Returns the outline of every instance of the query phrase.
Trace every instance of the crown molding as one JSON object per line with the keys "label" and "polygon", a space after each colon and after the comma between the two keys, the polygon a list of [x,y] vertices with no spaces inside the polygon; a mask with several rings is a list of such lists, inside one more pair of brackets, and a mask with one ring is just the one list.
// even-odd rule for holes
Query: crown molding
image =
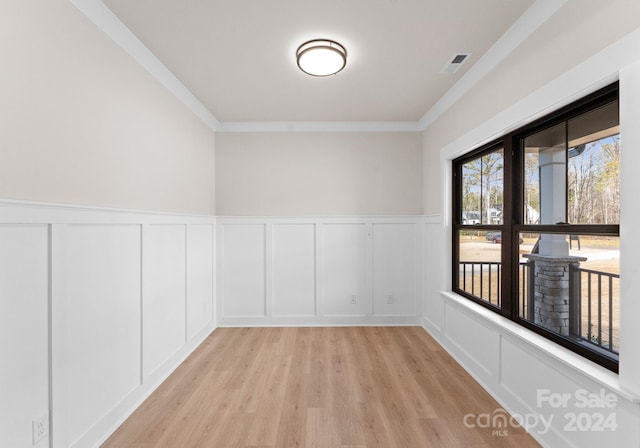
{"label": "crown molding", "polygon": [[226,133],[269,132],[420,132],[426,129],[459,100],[538,28],[542,24],[557,12],[568,0],[537,0],[496,42],[423,116],[419,121],[395,122],[376,121],[350,122],[331,121],[327,122],[219,122],[214,116],[138,38],[120,20],[101,0],[68,0],[83,14],[134,59],[213,131]]}
{"label": "crown molding", "polygon": [[421,130],[425,130],[458,101],[492,70],[519,46],[562,7],[569,0],[536,0],[493,45],[483,56],[468,69],[465,73],[425,114],[418,122]]}
{"label": "crown molding", "polygon": [[422,130],[417,122],[321,122],[222,122],[216,131],[224,133],[277,132],[421,132]]}
{"label": "crown molding", "polygon": [[179,100],[207,126],[215,132],[220,123],[211,113],[175,76],[120,20],[101,0],[69,0],[73,5],[136,61]]}

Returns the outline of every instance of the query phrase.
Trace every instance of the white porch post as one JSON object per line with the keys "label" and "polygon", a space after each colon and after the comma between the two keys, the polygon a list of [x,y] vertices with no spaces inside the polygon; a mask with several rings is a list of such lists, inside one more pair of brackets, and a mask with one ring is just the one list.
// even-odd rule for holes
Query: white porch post
{"label": "white porch post", "polygon": [[[540,197],[541,223],[546,225],[566,221],[566,151],[564,145],[552,147],[539,152]],[[539,245],[539,255],[559,257],[566,257],[569,253],[569,246],[565,235],[542,234]]]}

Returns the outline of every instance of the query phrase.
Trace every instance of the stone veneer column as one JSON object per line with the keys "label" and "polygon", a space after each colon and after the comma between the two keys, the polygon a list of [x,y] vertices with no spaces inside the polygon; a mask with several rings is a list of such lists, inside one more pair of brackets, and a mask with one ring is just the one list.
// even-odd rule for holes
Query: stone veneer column
{"label": "stone veneer column", "polygon": [[558,257],[535,254],[523,254],[523,257],[527,258],[534,263],[534,292],[534,323],[561,335],[569,335],[570,319],[570,297],[569,293],[570,283],[570,268],[579,266],[580,262],[587,261],[585,257],[568,256]]}

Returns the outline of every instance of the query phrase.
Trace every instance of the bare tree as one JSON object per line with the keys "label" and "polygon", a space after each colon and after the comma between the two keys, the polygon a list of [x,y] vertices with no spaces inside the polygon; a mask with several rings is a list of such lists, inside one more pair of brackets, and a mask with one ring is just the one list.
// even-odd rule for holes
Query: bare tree
{"label": "bare tree", "polygon": [[[526,151],[524,162],[525,167],[524,174],[525,179],[524,192],[524,203],[525,207],[524,212],[525,223],[529,224],[533,224],[539,219],[540,207],[540,201],[539,172],[539,156],[537,151]],[[532,216],[530,208],[537,212],[537,216]]]}
{"label": "bare tree", "polygon": [[481,218],[481,222],[485,224],[491,223],[491,209],[502,209],[503,185],[503,177],[504,159],[502,150],[498,150],[471,161],[465,164],[463,170],[463,189],[465,196],[463,205],[473,207],[472,199],[478,200],[476,194],[479,193],[479,205],[476,201]]}
{"label": "bare tree", "polygon": [[619,208],[620,196],[620,180],[619,176],[620,168],[620,140],[617,135],[610,143],[603,144],[601,148],[601,152],[603,160],[603,168],[598,177],[597,184],[597,189],[601,196],[602,208],[604,213],[603,224],[615,223],[619,223],[620,207]]}
{"label": "bare tree", "polygon": [[615,137],[589,144],[584,152],[578,156],[569,159],[568,174],[568,191],[569,195],[568,214],[569,222],[588,224],[603,224],[618,223],[620,211],[619,204],[619,174],[620,152],[619,137]]}

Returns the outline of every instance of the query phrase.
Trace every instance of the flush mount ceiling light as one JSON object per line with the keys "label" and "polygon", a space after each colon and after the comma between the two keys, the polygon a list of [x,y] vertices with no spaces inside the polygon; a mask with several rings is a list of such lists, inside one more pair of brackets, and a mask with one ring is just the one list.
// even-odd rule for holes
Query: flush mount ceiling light
{"label": "flush mount ceiling light", "polygon": [[326,39],[317,39],[306,42],[299,46],[296,52],[297,64],[302,71],[310,75],[320,77],[329,76],[338,73],[345,67],[347,54],[346,49],[340,44],[334,41]]}

